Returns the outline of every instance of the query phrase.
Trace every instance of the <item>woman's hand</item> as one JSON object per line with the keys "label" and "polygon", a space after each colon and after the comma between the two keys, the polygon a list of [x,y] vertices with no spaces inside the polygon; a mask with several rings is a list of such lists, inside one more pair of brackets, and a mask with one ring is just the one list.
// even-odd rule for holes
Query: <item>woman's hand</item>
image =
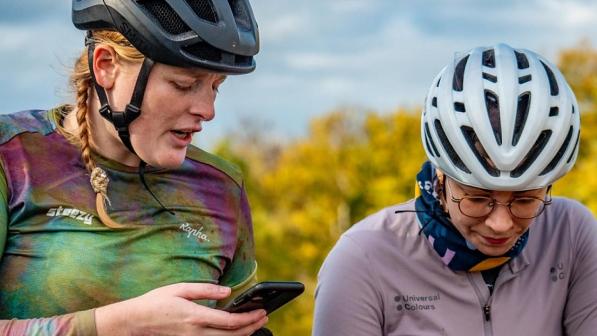
{"label": "woman's hand", "polygon": [[179,283],[158,288],[138,297],[99,308],[95,310],[96,324],[98,336],[172,335],[215,336],[219,335],[240,336],[250,335],[266,324],[268,319],[264,310],[257,310],[245,313],[231,313],[202,306],[195,303],[190,300],[220,300],[230,296],[230,288],[210,284],[198,283]]}

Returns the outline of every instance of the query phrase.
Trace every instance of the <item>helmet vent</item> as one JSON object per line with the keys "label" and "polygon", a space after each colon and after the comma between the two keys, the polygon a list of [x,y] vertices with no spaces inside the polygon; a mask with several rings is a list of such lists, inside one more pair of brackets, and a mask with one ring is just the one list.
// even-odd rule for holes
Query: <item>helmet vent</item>
{"label": "helmet vent", "polygon": [[454,90],[459,92],[463,90],[463,79],[465,67],[469,57],[469,55],[468,55],[461,60],[460,60],[456,67],[454,71],[453,82],[453,90]]}
{"label": "helmet vent", "polygon": [[188,4],[192,9],[196,15],[204,20],[214,23],[218,23],[218,18],[211,1],[199,0],[186,0]]}
{"label": "helmet vent", "polygon": [[577,136],[574,148],[573,149],[567,160],[567,164],[570,163],[573,157],[579,142],[580,138],[580,129],[577,133]]}
{"label": "helmet vent", "polygon": [[572,105],[572,114],[576,113],[575,112],[575,107],[576,106]]}
{"label": "helmet vent", "polygon": [[482,65],[490,68],[495,68],[495,54],[494,49],[491,49],[484,51],[482,55]]}
{"label": "helmet vent", "polygon": [[459,112],[466,112],[465,107],[465,105],[463,103],[459,102],[455,102],[454,105],[454,109]]}
{"label": "helmet vent", "polygon": [[517,111],[514,128],[514,132],[512,142],[512,146],[516,146],[518,143],[527,120],[529,110],[530,106],[531,92],[526,92],[518,96]]}
{"label": "helmet vent", "polygon": [[549,115],[550,117],[557,116],[559,113],[559,109],[556,105],[555,107],[551,107],[550,110]]}
{"label": "helmet vent", "polygon": [[434,122],[435,129],[440,139],[442,147],[444,148],[453,164],[461,170],[469,174],[472,173],[471,172],[462,161],[450,143],[443,129],[440,121],[437,118]]}
{"label": "helmet vent", "polygon": [[530,81],[532,78],[532,76],[530,75],[524,75],[526,76],[519,77],[518,80],[519,84],[523,84]]}
{"label": "helmet vent", "polygon": [[432,150],[429,143],[429,139],[426,133],[424,135],[425,143],[427,150],[427,151],[431,156],[435,156],[435,154]]}
{"label": "helmet vent", "polygon": [[247,9],[246,0],[228,0],[230,6],[237,25],[239,29],[246,31],[251,31],[251,21],[249,13]]}
{"label": "helmet vent", "polygon": [[183,50],[201,59],[215,62],[219,62],[222,56],[221,51],[205,42],[199,42],[189,46],[183,47]]}
{"label": "helmet vent", "polygon": [[495,76],[484,72],[482,75],[484,79],[488,80],[494,83],[498,82],[497,81],[497,77]]}
{"label": "helmet vent", "polygon": [[491,161],[487,153],[480,142],[473,128],[466,126],[462,126],[461,130],[470,148],[478,160],[489,174],[495,177],[499,177],[500,173],[495,167]]}
{"label": "helmet vent", "polygon": [[540,174],[540,176],[548,173],[552,171],[560,161],[565,152],[569,145],[573,132],[573,126],[570,126],[569,131],[562,145],[551,161],[546,167]]}
{"label": "helmet vent", "polygon": [[529,68],[529,63],[527,58],[525,54],[515,51],[514,51],[517,61],[518,70],[519,69],[524,69]]}
{"label": "helmet vent", "polygon": [[521,163],[517,168],[510,173],[511,178],[517,178],[524,174],[538,156],[543,150],[551,136],[552,132],[551,130],[544,130],[538,137],[535,143]]}
{"label": "helmet vent", "polygon": [[437,82],[436,85],[436,87],[439,87],[441,81],[441,77],[440,77]]}
{"label": "helmet vent", "polygon": [[[434,142],[433,143],[433,138],[431,137],[429,127],[427,122],[424,123],[425,139],[427,144],[428,150],[431,154],[439,158],[441,156],[440,155]],[[432,152],[428,145],[430,144],[433,150]]]}
{"label": "helmet vent", "polygon": [[551,93],[552,97],[558,95],[559,91],[559,89],[553,73],[551,69],[542,61],[541,62],[547,74],[549,81]]}
{"label": "helmet vent", "polygon": [[165,1],[161,0],[146,0],[138,2],[147,9],[147,10],[160,25],[164,30],[171,34],[175,35],[187,32],[191,30],[190,28],[176,13]]}
{"label": "helmet vent", "polygon": [[497,95],[493,92],[489,90],[485,90],[485,99],[488,116],[493,130],[494,135],[498,145],[502,145],[502,135],[500,117],[499,103]]}
{"label": "helmet vent", "polygon": [[433,97],[432,102],[432,106],[437,107],[437,97]]}

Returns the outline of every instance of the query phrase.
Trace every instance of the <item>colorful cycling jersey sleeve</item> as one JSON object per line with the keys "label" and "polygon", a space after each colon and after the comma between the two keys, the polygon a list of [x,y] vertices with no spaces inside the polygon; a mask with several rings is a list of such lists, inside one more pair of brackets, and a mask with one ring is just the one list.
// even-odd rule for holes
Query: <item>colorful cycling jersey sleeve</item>
{"label": "colorful cycling jersey sleeve", "polygon": [[[245,285],[256,273],[252,226],[249,208],[240,172],[228,163],[195,147],[190,147],[182,167],[172,170],[163,170],[148,167],[145,177],[147,183],[164,205],[175,214],[163,210],[141,184],[136,170],[97,155],[93,156],[96,163],[107,171],[110,181],[108,188],[109,206],[108,211],[112,219],[130,227],[123,229],[112,229],[100,223],[95,207],[95,195],[89,183],[89,176],[80,158],[80,150],[55,131],[55,110],[49,111],[26,111],[0,117],[0,162],[7,188],[0,191],[7,199],[0,207],[7,209],[8,214],[0,218],[0,234],[6,229],[6,242],[0,265],[0,319],[27,319],[60,315],[86,310],[141,295],[157,287],[180,282],[198,282],[217,283],[233,287]],[[213,307],[216,302],[202,302]]]}
{"label": "colorful cycling jersey sleeve", "polygon": [[8,203],[7,199],[8,191],[6,181],[4,175],[3,170],[0,166],[0,251],[3,251],[6,239],[7,230],[8,212],[7,207]]}

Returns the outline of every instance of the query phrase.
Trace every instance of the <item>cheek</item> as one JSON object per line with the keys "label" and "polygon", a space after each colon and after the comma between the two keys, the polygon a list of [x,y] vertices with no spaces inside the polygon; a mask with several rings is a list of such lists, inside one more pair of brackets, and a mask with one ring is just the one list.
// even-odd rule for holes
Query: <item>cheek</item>
{"label": "cheek", "polygon": [[470,228],[480,223],[480,221],[463,215],[460,211],[457,205],[455,206],[448,206],[448,210],[450,215],[450,219],[452,223],[462,235],[467,234],[470,230]]}

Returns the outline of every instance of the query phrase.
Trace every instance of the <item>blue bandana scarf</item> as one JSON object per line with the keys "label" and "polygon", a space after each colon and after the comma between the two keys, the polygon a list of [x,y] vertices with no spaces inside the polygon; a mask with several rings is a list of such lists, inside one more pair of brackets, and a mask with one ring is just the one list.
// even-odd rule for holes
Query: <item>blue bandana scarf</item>
{"label": "blue bandana scarf", "polygon": [[527,230],[507,253],[498,257],[492,257],[485,255],[479,251],[458,232],[451,222],[447,214],[442,208],[439,201],[439,196],[436,192],[437,176],[433,165],[428,160],[417,175],[417,183],[420,193],[415,202],[417,215],[422,231],[445,264],[454,271],[464,271],[473,272],[491,269],[502,265],[512,258],[520,254],[526,244],[529,234]]}

